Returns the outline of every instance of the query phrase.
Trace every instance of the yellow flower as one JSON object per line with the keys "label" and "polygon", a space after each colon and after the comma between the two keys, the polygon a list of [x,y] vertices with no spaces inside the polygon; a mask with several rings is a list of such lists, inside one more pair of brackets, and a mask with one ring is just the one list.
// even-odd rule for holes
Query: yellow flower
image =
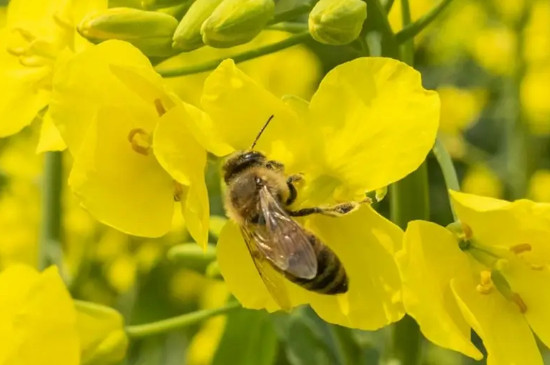
{"label": "yellow flower", "polygon": [[165,87],[160,76],[154,72],[148,59],[136,48],[122,41],[108,41],[86,50],[67,60],[54,78],[51,115],[74,158],[69,184],[81,203],[96,219],[128,234],[155,237],[165,234],[170,228],[174,211],[174,200],[180,201],[187,228],[196,241],[205,246],[207,240],[209,208],[204,176],[206,153],[188,131],[190,120],[204,117],[201,111],[181,101]]}
{"label": "yellow flower", "polygon": [[546,100],[550,94],[550,64],[545,65],[529,67],[524,77],[521,81],[520,98],[522,106],[525,111],[526,119],[532,133],[539,135],[546,135],[550,134],[550,107]]}
{"label": "yellow flower", "polygon": [[479,164],[469,167],[462,181],[462,188],[464,192],[468,193],[497,198],[501,197],[503,193],[503,186],[497,175],[488,167],[482,164]]}
{"label": "yellow flower", "polygon": [[529,198],[535,201],[542,202],[550,203],[550,191],[548,188],[550,185],[550,170],[546,169],[542,169],[536,171],[532,176],[529,184],[528,195]]}
{"label": "yellow flower", "polygon": [[550,3],[543,0],[539,0],[533,2],[529,19],[524,31],[524,57],[529,66],[540,66],[546,64],[550,61],[550,33],[548,30],[548,25],[550,22]]}
{"label": "yellow flower", "polygon": [[510,29],[504,26],[488,26],[479,31],[475,38],[471,43],[471,51],[472,55],[480,65],[489,71],[499,75],[510,75],[515,66],[516,54],[516,43],[517,41],[515,33]]}
{"label": "yellow flower", "polygon": [[79,343],[76,328],[76,313],[71,299],[64,285],[55,268],[50,268],[40,274],[28,266],[13,265],[0,273],[0,290],[3,294],[0,300],[0,340],[3,344],[0,348],[0,363],[8,365],[54,364],[59,365],[79,365]]}
{"label": "yellow flower", "polygon": [[[303,45],[297,45],[287,49],[241,63],[240,66],[248,75],[278,97],[288,94],[296,95],[305,98],[311,98],[315,85],[320,77],[321,65],[315,54]],[[286,32],[270,30],[262,31],[254,40],[245,44],[227,49],[212,48],[207,46],[190,52],[185,52],[160,63],[155,67],[157,71],[161,72],[202,63],[221,58],[229,58],[233,55],[283,40],[290,35]],[[204,82],[209,73],[205,72],[197,74],[179,77],[166,78],[165,82],[184,100],[194,105],[200,105],[200,98]],[[294,68],[295,64],[301,64],[300,69]]]}
{"label": "yellow flower", "polygon": [[[51,76],[57,60],[64,53],[77,51],[85,45],[85,41],[76,34],[74,25],[88,12],[106,6],[106,0],[95,0],[86,2],[50,0],[13,0],[8,4],[7,12],[6,27],[0,30],[0,63],[0,83],[4,86],[0,104],[0,115],[4,122],[0,126],[0,137],[12,135],[31,123],[40,111],[48,105],[50,98]],[[39,143],[39,150],[63,149],[64,146],[47,113],[42,126],[42,137]]]}
{"label": "yellow flower", "polygon": [[458,351],[477,360],[483,356],[470,341],[470,330],[474,329],[480,336],[488,353],[487,364],[543,364],[533,333],[537,335],[544,344],[550,345],[550,313],[546,310],[550,304],[549,288],[550,278],[550,251],[548,243],[550,236],[550,205],[523,200],[511,202],[451,191],[452,202],[463,228],[457,232],[456,225],[450,226],[452,231],[430,222],[416,221],[409,223],[403,242],[403,250],[396,255],[403,283],[403,299],[407,312],[417,320],[424,335],[437,345]]}
{"label": "yellow flower", "polygon": [[[365,192],[383,187],[405,176],[420,165],[434,142],[439,116],[439,101],[436,93],[422,89],[419,73],[399,61],[381,58],[360,58],[339,66],[326,75],[309,104],[299,98],[287,98],[285,103],[262,88],[237,68],[231,60],[224,61],[206,80],[201,105],[211,118],[211,123],[198,126],[196,133],[198,140],[214,153],[221,155],[248,148],[268,117],[274,114],[274,119],[257,144],[257,149],[269,157],[285,164],[287,174],[302,172],[306,182],[299,192],[297,206],[327,204],[364,197]],[[378,214],[368,205],[351,214],[338,219],[321,216],[305,219],[303,223],[340,257],[349,276],[350,286],[348,293],[341,295],[321,295],[307,291],[287,281],[286,286],[292,306],[309,303],[322,318],[330,322],[352,327],[375,329],[397,320],[403,315],[399,297],[400,285],[392,254],[400,245],[402,233],[399,228]],[[217,248],[220,269],[231,292],[248,308],[275,310],[280,308],[270,296],[256,270],[237,226],[231,221],[221,231]]]}

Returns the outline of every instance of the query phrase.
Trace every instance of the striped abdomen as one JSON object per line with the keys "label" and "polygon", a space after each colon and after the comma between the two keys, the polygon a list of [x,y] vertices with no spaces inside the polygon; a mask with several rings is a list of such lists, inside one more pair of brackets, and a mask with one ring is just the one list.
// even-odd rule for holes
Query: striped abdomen
{"label": "striped abdomen", "polygon": [[310,241],[315,251],[317,259],[317,273],[315,277],[309,280],[298,278],[287,273],[284,273],[286,278],[308,290],[324,294],[336,294],[348,292],[348,279],[344,267],[334,252],[320,241],[318,238],[310,233]]}

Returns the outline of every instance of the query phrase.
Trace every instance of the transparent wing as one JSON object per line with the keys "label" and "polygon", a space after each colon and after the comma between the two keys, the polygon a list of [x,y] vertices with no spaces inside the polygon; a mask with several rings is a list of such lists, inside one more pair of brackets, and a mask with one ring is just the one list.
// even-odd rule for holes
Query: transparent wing
{"label": "transparent wing", "polygon": [[301,226],[292,219],[280,205],[265,186],[260,191],[260,202],[262,214],[265,221],[265,226],[255,225],[258,227],[251,231],[252,237],[256,243],[259,249],[277,268],[298,278],[307,279],[311,279],[315,277],[317,273],[317,261],[315,252],[310,242],[308,235]]}
{"label": "transparent wing", "polygon": [[259,251],[257,244],[253,240],[251,231],[246,227],[242,226],[241,229],[242,235],[258,272],[270,294],[275,301],[283,310],[288,311],[291,309],[291,303],[287,292],[283,282],[283,278],[278,274],[268,261],[266,257]]}

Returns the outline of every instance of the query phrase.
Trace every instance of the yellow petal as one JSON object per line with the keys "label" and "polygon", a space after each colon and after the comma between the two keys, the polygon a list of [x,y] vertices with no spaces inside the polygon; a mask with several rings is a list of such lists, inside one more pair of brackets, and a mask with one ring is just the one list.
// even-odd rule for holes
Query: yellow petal
{"label": "yellow petal", "polygon": [[82,205],[100,221],[126,233],[141,236],[154,237],[161,236],[170,229],[173,210],[174,181],[161,167],[152,153],[144,154],[135,151],[128,139],[129,131],[140,129],[150,135],[158,118],[155,113],[143,108],[133,110],[114,107],[104,107],[98,111],[97,119],[90,127],[76,156],[69,180],[73,192],[79,196]]}
{"label": "yellow petal", "polygon": [[325,321],[353,328],[373,330],[399,320],[403,317],[404,311],[401,299],[401,283],[393,254],[401,244],[403,233],[400,228],[380,215],[369,206],[365,206],[355,212],[339,218],[317,215],[311,217],[306,226],[321,239],[323,243],[330,247],[340,259],[348,275],[350,288],[346,294],[335,296],[311,293],[299,288],[303,295],[307,295],[312,307]]}
{"label": "yellow petal", "polygon": [[75,305],[77,310],[77,326],[80,340],[81,360],[83,364],[113,364],[123,360],[127,349],[128,341],[124,331],[124,323],[121,314],[111,308],[88,302],[75,301]]}
{"label": "yellow petal", "polygon": [[204,175],[200,175],[195,177],[190,181],[190,185],[185,194],[185,199],[182,203],[182,212],[186,225],[186,227],[190,234],[203,249],[206,249],[208,244],[209,220],[210,209],[209,206],[209,198]]}
{"label": "yellow petal", "polygon": [[439,99],[437,93],[422,88],[420,73],[403,63],[392,59],[371,57],[372,58],[359,58],[336,67],[325,76],[310,102],[311,120],[311,128],[321,129],[326,145],[317,155],[317,160],[323,160],[325,173],[336,178],[349,187],[364,191],[370,191],[383,187],[404,177],[417,168],[424,160],[434,143],[439,119]]}
{"label": "yellow petal", "polygon": [[519,200],[512,202],[451,191],[452,203],[460,220],[470,227],[476,240],[485,245],[508,247],[524,244],[529,244],[532,250],[522,254],[524,258],[533,263],[541,264],[550,261],[550,246],[547,242],[550,238],[550,203],[537,203],[527,200]]}
{"label": "yellow petal", "polygon": [[167,112],[160,118],[156,126],[153,136],[153,150],[156,157],[162,167],[176,180],[181,184],[190,185],[190,180],[198,175],[203,175],[206,165],[206,151],[194,138],[187,126],[189,124],[194,122],[188,120],[194,117],[187,113],[185,105],[178,105]]}
{"label": "yellow petal", "polygon": [[[46,67],[28,68],[18,64],[17,58],[10,54],[9,55],[3,46],[0,50],[0,83],[2,87],[0,91],[0,137],[8,136],[18,132],[33,121],[39,111],[47,105],[50,97],[50,93],[40,85],[43,79],[48,76],[48,71]],[[4,34],[0,33],[0,44],[4,44],[7,39]]]}
{"label": "yellow petal", "polygon": [[[274,116],[273,120],[257,144],[257,149],[270,155],[270,159],[279,157],[272,154],[273,144],[281,140],[288,141],[292,135],[300,135],[301,127],[294,113],[279,99],[260,86],[253,80],[237,68],[232,60],[225,60],[206,79],[201,103],[203,108],[212,118],[213,123],[204,134],[212,139],[220,147],[212,152],[219,154],[227,154],[235,150],[249,149],[259,132],[270,116]],[[291,149],[292,143],[287,143]]]}
{"label": "yellow petal", "polygon": [[466,274],[461,277],[452,280],[451,287],[465,319],[480,336],[488,354],[487,365],[516,364],[528,364],[532,365],[543,364],[542,359],[533,335],[526,321],[515,304],[505,299],[496,289],[487,294],[482,294],[476,290],[478,277]]}
{"label": "yellow petal", "polygon": [[2,342],[0,349],[0,363],[5,364],[30,365],[38,364],[51,365],[79,365],[79,345],[75,321],[76,315],[71,298],[58,273],[56,268],[52,267],[39,274],[27,267],[17,266],[12,266],[0,274],[0,287],[4,294],[0,302],[0,324],[0,338]]}
{"label": "yellow petal", "polygon": [[[283,286],[292,307],[308,302],[324,321],[354,328],[373,330],[398,320],[402,317],[404,313],[400,299],[400,281],[396,266],[392,256],[392,251],[401,239],[402,233],[399,228],[379,215],[369,207],[364,207],[358,211],[342,218],[336,218],[320,216],[312,217],[308,224],[309,229],[335,252],[342,262],[349,278],[349,292],[341,295],[322,295],[304,289],[281,277]],[[217,248],[219,266],[229,289],[246,308],[274,310],[279,309],[278,305],[274,302],[258,274],[237,226],[230,221],[221,232]]]}
{"label": "yellow petal", "polygon": [[439,346],[457,351],[480,361],[482,355],[470,341],[470,327],[463,317],[451,291],[450,284],[451,279],[459,272],[469,269],[469,264],[465,255],[459,248],[457,241],[450,231],[431,222],[419,221],[409,222],[403,241],[403,250],[396,255],[396,259],[403,282],[403,300],[407,313],[417,321],[424,336]]}
{"label": "yellow petal", "polygon": [[92,123],[99,109],[106,105],[117,105],[131,110],[141,108],[155,112],[154,99],[146,105],[140,95],[134,92],[118,77],[114,74],[111,65],[126,66],[154,73],[148,59],[136,48],[125,42],[119,41],[107,41],[86,50],[73,57],[60,60],[54,75],[52,101],[50,105],[50,112],[55,124],[72,154],[77,154],[86,131]]}
{"label": "yellow petal", "polygon": [[40,133],[40,135],[36,151],[38,153],[49,151],[62,151],[66,149],[66,145],[61,136],[59,132],[52,121],[50,113],[46,112],[43,118]]}
{"label": "yellow petal", "polygon": [[535,270],[524,262],[517,262],[517,265],[509,265],[509,269],[504,272],[506,278],[510,284],[513,291],[519,294],[527,307],[527,310],[524,315],[532,329],[546,346],[550,348],[550,313],[547,308],[550,308],[550,273],[547,268]]}

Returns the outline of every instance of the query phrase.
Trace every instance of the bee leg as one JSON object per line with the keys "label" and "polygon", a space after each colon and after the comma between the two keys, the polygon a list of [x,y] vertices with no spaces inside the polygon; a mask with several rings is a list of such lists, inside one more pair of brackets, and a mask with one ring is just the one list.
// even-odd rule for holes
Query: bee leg
{"label": "bee leg", "polygon": [[289,196],[287,199],[285,203],[287,205],[291,205],[295,200],[297,196],[297,191],[295,185],[294,187],[294,183],[303,179],[302,175],[290,175],[287,180],[287,184],[289,191]]}
{"label": "bee leg", "polygon": [[347,214],[357,209],[363,204],[373,202],[368,198],[367,198],[359,202],[349,202],[337,204],[333,206],[329,207],[317,207],[305,208],[295,211],[289,211],[288,214],[295,217],[306,216],[312,214],[322,214],[332,216],[342,216]]}

